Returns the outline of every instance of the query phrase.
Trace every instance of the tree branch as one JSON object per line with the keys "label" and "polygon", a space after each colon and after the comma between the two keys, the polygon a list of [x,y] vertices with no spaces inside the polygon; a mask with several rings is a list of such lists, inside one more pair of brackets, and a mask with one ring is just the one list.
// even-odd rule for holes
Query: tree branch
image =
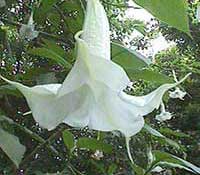
{"label": "tree branch", "polygon": [[[62,131],[66,129],[65,127],[60,127],[57,132],[56,132],[53,134],[46,140],[42,143],[37,146],[25,159],[21,162],[21,167],[19,168],[24,169],[25,169],[24,175],[28,175],[27,172],[28,174],[28,169],[26,169],[28,165],[31,161],[31,160],[36,153],[39,152],[40,149],[45,146],[50,147],[51,149],[52,151],[52,149],[49,145],[51,144],[53,140],[59,136]],[[57,155],[60,157],[62,157],[59,152],[55,151],[57,152],[53,151]]]}

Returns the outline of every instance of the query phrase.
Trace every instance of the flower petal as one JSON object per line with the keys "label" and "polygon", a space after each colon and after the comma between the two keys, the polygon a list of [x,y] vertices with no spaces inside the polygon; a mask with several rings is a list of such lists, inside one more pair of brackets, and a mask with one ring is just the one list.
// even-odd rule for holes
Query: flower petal
{"label": "flower petal", "polygon": [[161,86],[149,94],[148,94],[144,96],[138,97],[140,96],[133,96],[129,95],[124,92],[120,92],[122,93],[120,94],[122,99],[132,104],[135,109],[135,111],[138,115],[142,115],[142,116],[146,115],[151,112],[155,109],[158,109],[162,101],[162,98],[165,92],[183,82],[187,77],[191,75],[191,73],[189,73],[181,80],[180,81],[173,84],[165,84]]}
{"label": "flower petal", "polygon": [[91,115],[90,119],[89,124],[88,123],[89,128],[102,131],[112,131],[117,130],[121,132],[127,137],[134,135],[139,132],[142,128],[144,124],[144,120],[142,116],[135,115],[135,112],[133,107],[132,109],[132,105],[122,100],[119,96],[117,92],[113,91],[108,87],[105,84],[96,82],[96,87],[92,90],[94,95],[94,99],[93,103],[91,107]]}
{"label": "flower petal", "polygon": [[176,87],[175,91],[170,91],[169,94],[170,98],[178,98],[182,100],[184,100],[184,98],[187,93],[181,90],[179,89],[181,88]]}
{"label": "flower petal", "polygon": [[158,116],[157,114],[155,118],[157,118],[155,119],[161,122],[168,120],[170,120],[172,118],[172,114],[169,112],[164,111],[166,112],[161,112]]}
{"label": "flower petal", "polygon": [[55,100],[56,94],[61,85],[62,84],[52,84],[35,86],[30,88],[19,83],[8,80],[4,77],[0,76],[3,80],[16,87],[25,97],[32,112],[34,118],[40,125],[41,126],[48,129],[52,129],[56,127],[62,120],[60,121],[59,117],[61,112],[56,109],[57,103],[56,105]]}
{"label": "flower petal", "polygon": [[119,92],[119,91],[124,89],[130,82],[130,81],[125,71],[121,67],[110,60],[103,59],[99,59],[98,56],[93,56],[89,54],[89,47],[87,43],[78,36],[82,33],[79,32],[76,36],[75,39],[77,40],[78,50],[77,59],[74,66],[66,78],[61,88],[58,93],[59,98],[60,97],[81,87],[84,83],[88,83],[90,80],[104,83],[108,86],[115,91]]}
{"label": "flower petal", "polygon": [[86,14],[84,22],[83,31],[84,31],[83,36],[83,40],[88,44],[89,48],[89,53],[92,55],[98,56],[100,58],[106,59],[110,59],[110,38],[109,23],[107,18],[106,13],[103,7],[99,1],[100,0],[88,0],[87,3],[87,7]]}
{"label": "flower petal", "polygon": [[[144,121],[143,117],[135,115],[134,107],[132,109],[132,105],[122,100],[119,97],[117,92],[113,91],[103,83],[97,82],[91,82],[95,84],[88,84],[80,88],[79,91],[75,91],[79,94],[82,90],[84,98],[82,101],[82,106],[78,108],[73,113],[69,113],[66,118],[64,122],[72,126],[77,127],[82,127],[87,126],[91,129],[103,131],[113,131],[117,130],[122,132],[126,137],[132,136],[140,131],[144,125]],[[85,90],[82,89],[88,86]],[[73,101],[75,100],[77,99],[73,99]]]}

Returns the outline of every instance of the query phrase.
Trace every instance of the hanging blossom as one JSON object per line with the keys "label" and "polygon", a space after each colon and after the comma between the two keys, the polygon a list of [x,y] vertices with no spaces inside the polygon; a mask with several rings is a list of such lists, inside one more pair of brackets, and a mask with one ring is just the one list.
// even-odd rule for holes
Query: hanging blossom
{"label": "hanging blossom", "polygon": [[169,91],[169,94],[170,98],[178,98],[182,100],[184,100],[184,98],[187,93],[179,89],[181,88],[177,87],[176,86],[175,91]]}
{"label": "hanging blossom", "polygon": [[[184,100],[184,98],[187,93],[183,91],[178,87],[176,87],[174,91],[169,91],[169,94],[170,98],[178,98],[182,100]],[[177,82],[178,82],[178,80],[176,76],[174,69],[173,71],[174,81]]]}
{"label": "hanging blossom", "polygon": [[162,101],[162,97],[166,91],[176,86],[185,80],[189,75],[187,75],[181,80],[172,84],[164,84],[149,94],[142,96],[132,96],[127,94],[123,91],[131,82],[123,68],[111,61],[110,52],[110,34],[109,23],[103,7],[98,0],[87,0],[87,7],[83,30],[75,35],[77,46],[77,56],[76,61],[72,69],[62,84],[55,84],[39,85],[32,87],[28,87],[16,82],[10,81],[2,77],[1,78],[19,89],[25,97],[32,112],[33,117],[40,126],[52,130],[61,123],[65,123],[73,127],[79,127],[81,128],[87,126],[91,129],[102,131],[120,131],[126,137],[126,141],[129,157],[133,161],[130,153],[129,144],[130,137],[139,132],[144,127],[144,120],[143,116],[147,115],[155,109],[158,109]]}
{"label": "hanging blossom", "polygon": [[162,101],[160,108],[161,106],[161,112],[158,116],[157,114],[155,118],[157,118],[155,119],[161,122],[168,120],[170,120],[172,118],[172,114],[171,113],[166,111],[164,103]]}
{"label": "hanging blossom", "polygon": [[36,37],[40,34],[39,33],[38,31],[35,31],[35,27],[33,19],[33,12],[32,12],[29,19],[28,24],[22,24],[20,29],[19,31],[20,37],[24,39],[33,40],[34,38],[38,38]]}

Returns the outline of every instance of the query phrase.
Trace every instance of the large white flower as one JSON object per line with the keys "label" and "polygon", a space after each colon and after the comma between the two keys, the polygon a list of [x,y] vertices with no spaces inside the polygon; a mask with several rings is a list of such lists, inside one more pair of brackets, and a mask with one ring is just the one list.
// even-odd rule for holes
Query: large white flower
{"label": "large white flower", "polygon": [[188,75],[180,81],[173,84],[166,84],[161,86],[157,89],[149,94],[144,96],[138,97],[128,95],[123,91],[130,82],[129,78],[123,69],[118,65],[112,62],[110,58],[110,48],[109,25],[107,17],[103,7],[98,0],[88,0],[87,7],[87,11],[83,28],[83,32],[78,32],[75,37],[78,49],[77,58],[74,66],[62,84],[52,84],[35,86],[30,88],[19,83],[8,80],[2,77],[4,80],[18,88],[24,95],[32,112],[34,118],[41,126],[50,130],[53,129],[62,122],[74,127],[83,127],[87,126],[91,129],[103,131],[112,131],[117,130],[122,132],[127,138],[139,132],[144,125],[144,120],[143,116],[151,112],[161,104],[163,94],[169,89],[174,87],[186,79]]}

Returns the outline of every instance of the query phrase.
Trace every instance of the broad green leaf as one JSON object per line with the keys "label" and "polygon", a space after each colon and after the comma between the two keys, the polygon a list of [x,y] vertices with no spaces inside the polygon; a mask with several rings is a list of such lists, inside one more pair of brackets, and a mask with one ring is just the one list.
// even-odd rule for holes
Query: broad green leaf
{"label": "broad green leaf", "polygon": [[175,141],[166,137],[164,138],[166,139],[164,139],[166,143],[167,143],[173,147],[179,149],[181,148],[181,145],[180,145]]}
{"label": "broad green leaf", "polygon": [[[131,166],[136,175],[144,175],[145,171],[143,168],[134,163],[131,163]],[[147,175],[149,175],[148,173]]]}
{"label": "broad green leaf", "polygon": [[59,55],[64,58],[67,58],[67,55],[65,50],[61,47],[57,45],[55,41],[47,40],[48,39],[43,39],[44,44],[44,48],[45,47],[51,50]]}
{"label": "broad green leaf", "polygon": [[129,76],[130,77],[135,80],[141,79],[152,82],[158,85],[160,85],[166,83],[173,83],[173,79],[172,79],[169,77],[165,75],[151,70],[145,69],[141,70],[125,69],[127,73]]}
{"label": "broad green leaf", "polygon": [[73,150],[75,145],[74,141],[74,137],[72,133],[70,131],[66,130],[64,131],[63,131],[62,135],[64,143],[66,146],[70,151],[71,153]]}
{"label": "broad green leaf", "polygon": [[139,32],[144,35],[146,34],[146,25],[143,21],[137,20],[133,20],[132,22],[131,20],[132,26],[133,28]]}
{"label": "broad green leaf", "polygon": [[84,138],[79,138],[77,142],[77,147],[87,149],[94,151],[98,150],[102,151],[106,153],[108,153],[112,152],[112,146],[103,142],[104,141],[100,141],[92,138],[82,137]]}
{"label": "broad green leaf", "polygon": [[19,91],[14,87],[10,85],[3,85],[1,86],[0,87],[0,98],[2,94],[3,95],[6,95],[4,94],[16,96],[18,97],[21,97],[21,95]]}
{"label": "broad green leaf", "polygon": [[171,165],[172,167],[183,168],[188,171],[190,171],[197,174],[200,174],[200,168],[187,161],[176,156],[165,152],[157,151],[153,151],[154,157],[155,155],[155,160],[154,164],[159,165],[165,164],[168,165],[172,164]]}
{"label": "broad green leaf", "polygon": [[171,26],[176,28],[190,35],[189,28],[189,23],[187,13],[187,2],[184,0],[134,0],[136,3],[144,8],[157,18],[162,21],[170,25]]}
{"label": "broad green leaf", "polygon": [[51,59],[57,63],[58,64],[62,66],[67,68],[71,68],[71,64],[66,61],[63,57],[51,50],[47,48],[43,48],[45,47],[41,48],[35,48],[28,51],[28,53],[34,55],[43,57]]}
{"label": "broad green leaf", "polygon": [[163,135],[158,131],[147,124],[145,124],[144,127],[145,130],[154,136],[155,136],[162,139],[167,143],[172,146],[178,149],[180,149],[180,145],[176,142],[170,139]]}
{"label": "broad green leaf", "polygon": [[108,169],[108,173],[107,171],[108,175],[112,175],[116,172],[117,166],[117,165],[113,163],[113,164],[110,165]]}
{"label": "broad green leaf", "polygon": [[143,56],[136,52],[126,48],[125,47],[121,45],[116,43],[112,43],[112,61],[113,61],[118,64],[122,66],[125,70],[129,69],[133,70],[131,69],[137,70],[143,68],[147,66],[147,63],[144,61],[148,60]]}
{"label": "broad green leaf", "polygon": [[57,0],[43,0],[39,1],[41,2],[38,9],[37,7],[34,14],[34,19],[36,22],[41,24],[44,23],[48,14],[52,9],[54,4],[57,4],[55,3],[59,1]]}
{"label": "broad green leaf", "polygon": [[178,131],[173,131],[172,129],[168,128],[160,128],[160,132],[165,134],[170,135],[181,138],[185,137],[183,138],[191,138],[190,135],[188,135],[182,132]]}
{"label": "broad green leaf", "polygon": [[150,63],[147,58],[136,52],[126,48],[125,47],[121,45],[116,43],[112,43],[112,61],[122,66],[127,73],[130,78],[134,80],[142,79],[148,81],[150,81],[154,83],[159,85],[165,83],[171,83],[174,81],[171,79],[167,76],[163,74],[149,70],[143,68],[147,67]]}
{"label": "broad green leaf", "polygon": [[2,111],[0,111],[0,121],[6,121],[11,124],[13,124],[14,123],[12,119],[9,118],[4,116]]}
{"label": "broad green leaf", "polygon": [[19,140],[16,136],[12,135],[9,133],[0,128],[0,147],[13,162],[18,168],[19,166],[19,165],[22,159],[26,149],[25,148],[24,146],[20,144]]}
{"label": "broad green leaf", "polygon": [[56,9],[52,9],[48,14],[48,18],[49,22],[53,25],[50,26],[50,30],[49,33],[53,33],[55,34],[60,31],[61,19],[62,19],[60,14],[57,12],[56,14]]}
{"label": "broad green leaf", "polygon": [[165,138],[166,137],[159,132],[150,126],[151,125],[145,124],[144,127],[144,129],[150,133],[151,134],[157,137]]}
{"label": "broad green leaf", "polygon": [[64,2],[61,7],[61,10],[68,12],[68,14],[66,22],[68,24],[66,24],[69,29],[69,32],[74,34],[82,29],[82,27],[84,19],[84,10],[82,4],[83,3],[79,0],[67,0],[69,1],[64,1]]}
{"label": "broad green leaf", "polygon": [[93,168],[94,166],[96,170],[97,169],[100,173],[101,174],[108,174],[106,172],[106,168],[104,164],[102,163],[104,162],[97,162],[93,160],[90,161],[93,166]]}
{"label": "broad green leaf", "polygon": [[184,169],[191,172],[194,172],[192,171],[188,168],[176,163],[172,163],[163,161],[164,162],[159,162],[159,164],[158,162],[159,166],[163,166],[167,168],[175,168]]}

